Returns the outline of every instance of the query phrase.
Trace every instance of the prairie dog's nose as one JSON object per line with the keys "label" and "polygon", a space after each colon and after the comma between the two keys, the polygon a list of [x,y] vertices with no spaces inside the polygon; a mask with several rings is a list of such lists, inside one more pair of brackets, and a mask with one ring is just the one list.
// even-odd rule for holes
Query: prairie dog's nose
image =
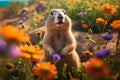
{"label": "prairie dog's nose", "polygon": [[60,14],[58,14],[58,19],[63,19],[63,16]]}

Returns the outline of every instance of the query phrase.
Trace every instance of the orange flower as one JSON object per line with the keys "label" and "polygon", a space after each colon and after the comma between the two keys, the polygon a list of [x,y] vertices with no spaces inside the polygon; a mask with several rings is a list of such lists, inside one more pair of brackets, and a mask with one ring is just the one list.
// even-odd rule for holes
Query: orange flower
{"label": "orange flower", "polygon": [[0,30],[0,34],[7,40],[10,40],[20,42],[26,42],[31,38],[29,36],[25,35],[25,33],[21,30],[20,30],[14,26],[8,25],[4,25],[6,26],[2,26]]}
{"label": "orange flower", "polygon": [[39,24],[35,23],[33,24],[36,29],[38,26],[38,25]]}
{"label": "orange flower", "polygon": [[31,46],[26,45],[22,45],[20,46],[21,54],[20,53],[21,58],[28,59],[29,59],[34,62],[38,62],[38,61],[43,59],[44,57],[43,50],[41,50],[38,46],[34,46],[30,45]]}
{"label": "orange flower", "polygon": [[91,4],[93,4],[93,6],[98,6],[98,2],[95,1]]}
{"label": "orange flower", "polygon": [[70,80],[80,80],[77,78],[70,78]]}
{"label": "orange flower", "polygon": [[68,2],[73,3],[75,2],[75,0],[71,0]]}
{"label": "orange flower", "polygon": [[36,65],[33,69],[33,71],[34,75],[45,78],[47,80],[51,79],[57,74],[57,70],[54,64],[52,64],[49,62],[43,62],[40,64],[41,63],[36,64]]}
{"label": "orange flower", "polygon": [[111,14],[113,14],[116,10],[114,6],[109,4],[104,4],[101,8],[103,12]]}
{"label": "orange flower", "polygon": [[67,8],[71,9],[69,8],[71,8],[71,3],[69,2],[66,3]]}
{"label": "orange flower", "polygon": [[120,20],[116,20],[111,23],[112,28],[120,31]]}
{"label": "orange flower", "polygon": [[93,58],[92,58],[86,63],[85,68],[87,73],[92,76],[97,77],[103,77],[108,75],[109,73],[109,69],[105,62],[101,59],[95,57]]}
{"label": "orange flower", "polygon": [[90,3],[86,1],[85,0],[84,5],[88,6],[89,4]]}
{"label": "orange flower", "polygon": [[41,18],[40,15],[36,15],[35,18],[39,20]]}
{"label": "orange flower", "polygon": [[107,21],[101,18],[97,18],[96,21],[97,25],[98,24],[106,25],[107,23]]}
{"label": "orange flower", "polygon": [[84,23],[83,25],[82,23],[82,28],[88,28],[88,25]]}

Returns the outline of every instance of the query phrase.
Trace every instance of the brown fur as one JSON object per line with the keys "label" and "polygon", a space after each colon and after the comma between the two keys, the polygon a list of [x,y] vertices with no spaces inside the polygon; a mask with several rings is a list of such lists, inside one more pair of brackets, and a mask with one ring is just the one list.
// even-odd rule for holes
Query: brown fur
{"label": "brown fur", "polygon": [[[57,67],[61,69],[62,68],[64,63],[65,63],[69,66],[67,67],[69,71],[72,67],[79,69],[80,65],[80,60],[78,55],[76,51],[75,52],[76,46],[76,41],[72,33],[71,28],[71,22],[70,18],[66,15],[64,13],[62,10],[63,9],[54,9],[54,13],[55,11],[54,15],[53,16],[50,16],[47,18],[46,23],[46,30],[43,40],[43,47],[45,51],[46,56],[46,60],[49,61],[53,62],[52,61],[52,60],[50,56],[58,50],[56,49],[61,49],[61,52],[57,54],[63,53],[64,54],[66,55],[59,61],[58,62],[56,65]],[[54,20],[56,13],[58,13],[62,14],[62,15],[65,19],[65,23],[64,21],[63,25],[57,26],[56,25],[54,21]]]}

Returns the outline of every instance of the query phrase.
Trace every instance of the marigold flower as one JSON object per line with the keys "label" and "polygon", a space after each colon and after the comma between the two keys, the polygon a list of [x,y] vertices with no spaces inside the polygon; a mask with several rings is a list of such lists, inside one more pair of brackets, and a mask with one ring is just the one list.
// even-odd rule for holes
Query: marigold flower
{"label": "marigold flower", "polygon": [[88,25],[84,23],[83,25],[82,23],[82,28],[88,28]]}
{"label": "marigold flower", "polygon": [[10,25],[5,25],[7,26],[2,26],[0,30],[0,35],[2,35],[2,37],[9,41],[10,39],[10,41],[21,42],[27,42],[30,38],[30,37],[26,35],[23,31],[18,29],[18,28],[15,27]]}
{"label": "marigold flower", "polygon": [[85,50],[87,51],[82,51],[83,56],[84,55],[88,55],[93,56],[93,53],[89,51]]}
{"label": "marigold flower", "polygon": [[103,49],[99,50],[94,52],[94,53],[96,57],[101,58],[102,58],[110,54],[112,52],[110,50],[106,49]]}
{"label": "marigold flower", "polygon": [[69,0],[70,3],[74,3],[76,1],[74,0]]}
{"label": "marigold flower", "polygon": [[84,5],[88,6],[90,4],[88,3],[90,2],[86,1],[85,0]]}
{"label": "marigold flower", "polygon": [[36,34],[36,36],[38,36],[42,37],[43,36],[43,32],[41,31],[37,31]]}
{"label": "marigold flower", "polygon": [[104,4],[101,8],[103,12],[111,14],[113,14],[116,10],[114,6],[109,4]]}
{"label": "marigold flower", "polygon": [[71,3],[69,2],[66,3],[67,8],[71,8]]}
{"label": "marigold flower", "polygon": [[39,63],[35,65],[37,66],[34,66],[33,71],[34,75],[45,78],[47,80],[51,79],[57,74],[57,70],[54,64],[52,64],[49,62],[42,62],[41,64]]}
{"label": "marigold flower", "polygon": [[96,21],[97,25],[98,24],[106,25],[107,23],[107,21],[101,18],[97,18]]}
{"label": "marigold flower", "polygon": [[20,56],[22,57],[20,58],[29,59],[33,62],[38,62],[38,61],[43,59],[44,58],[44,54],[43,50],[38,47],[39,46],[35,46],[29,45],[30,46],[26,45],[21,45],[20,48],[21,52]]}
{"label": "marigold flower", "polygon": [[111,23],[111,27],[116,30],[119,30],[120,32],[120,20],[116,20]]}
{"label": "marigold flower", "polygon": [[95,57],[93,58],[92,58],[86,63],[85,68],[88,75],[95,77],[103,77],[108,75],[109,73],[109,69],[105,62],[106,61],[104,61],[101,59]]}
{"label": "marigold flower", "polygon": [[91,4],[93,4],[93,6],[98,6],[98,2],[95,1]]}
{"label": "marigold flower", "polygon": [[35,18],[39,20],[41,18],[40,15],[36,15]]}

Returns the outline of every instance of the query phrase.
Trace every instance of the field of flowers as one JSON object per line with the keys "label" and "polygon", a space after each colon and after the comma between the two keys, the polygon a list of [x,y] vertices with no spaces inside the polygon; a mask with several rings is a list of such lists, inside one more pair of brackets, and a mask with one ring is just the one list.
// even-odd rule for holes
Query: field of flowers
{"label": "field of flowers", "polygon": [[[116,57],[120,55],[120,15],[119,17],[120,9],[120,4],[119,0],[67,0],[31,0],[31,1],[27,6],[31,5],[34,4],[41,2],[45,5],[45,10],[44,10],[40,7],[33,11],[27,9],[22,11],[23,7],[25,7],[26,5],[20,2],[16,5],[15,6],[16,2],[11,2],[10,8],[14,15],[18,15],[20,16],[20,20],[14,25],[10,25],[3,23],[0,27],[0,80],[120,80],[120,61],[118,61]],[[72,20],[73,24],[73,28],[75,31],[79,31],[86,32],[87,36],[82,37],[90,41],[96,45],[96,50],[92,51],[85,50],[78,54],[82,54],[84,55],[86,60],[82,62],[81,66],[79,70],[76,70],[74,67],[70,72],[66,72],[67,65],[65,63],[62,70],[57,70],[56,66],[50,62],[48,62],[44,61],[44,50],[42,47],[42,41],[44,34],[42,31],[36,32],[36,36],[39,37],[39,42],[35,45],[34,46],[30,40],[29,31],[31,31],[41,26],[43,26],[46,18],[49,14],[49,11],[54,8],[62,8],[66,10],[67,14]],[[114,38],[113,34],[116,33],[117,37],[115,44],[116,44],[115,49],[116,50],[112,51],[106,47],[108,43]],[[51,57],[53,58],[55,62],[57,62],[62,58],[58,55]],[[96,33],[99,35],[96,42],[92,37],[92,33],[93,34]],[[29,25],[30,23],[29,29],[25,30],[27,26],[23,22],[26,21],[29,20]],[[101,44],[104,39],[105,43],[103,47],[101,49]],[[16,27],[19,25],[21,27]],[[60,71],[62,72],[57,72]]]}

